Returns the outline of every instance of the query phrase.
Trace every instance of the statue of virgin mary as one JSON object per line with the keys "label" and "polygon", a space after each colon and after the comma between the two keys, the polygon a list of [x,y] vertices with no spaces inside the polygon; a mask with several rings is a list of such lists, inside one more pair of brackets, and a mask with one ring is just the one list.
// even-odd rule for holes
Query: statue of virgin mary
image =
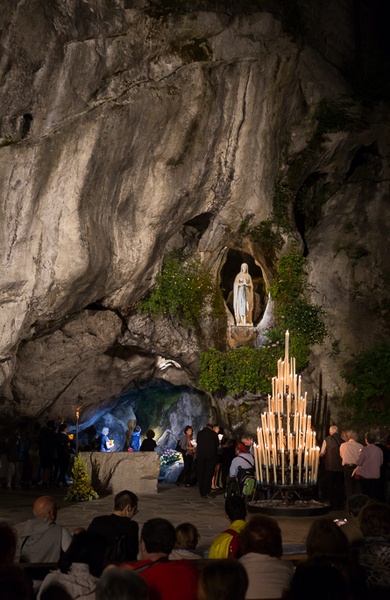
{"label": "statue of virgin mary", "polygon": [[252,326],[254,298],[253,284],[252,279],[248,272],[248,265],[244,262],[241,266],[241,270],[237,275],[234,282],[233,293],[233,300],[234,314],[237,326]]}

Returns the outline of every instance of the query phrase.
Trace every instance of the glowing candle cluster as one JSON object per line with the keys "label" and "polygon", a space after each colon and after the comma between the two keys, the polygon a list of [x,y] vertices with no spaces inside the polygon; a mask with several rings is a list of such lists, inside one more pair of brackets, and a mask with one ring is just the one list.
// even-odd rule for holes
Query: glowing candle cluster
{"label": "glowing candle cluster", "polygon": [[268,412],[261,413],[261,427],[257,428],[257,444],[255,444],[255,461],[257,481],[262,484],[285,485],[313,485],[317,483],[320,448],[316,444],[316,433],[311,426],[311,416],[306,414],[307,402],[307,394],[301,395],[301,376],[297,376],[295,358],[289,359],[289,331],[285,333],[285,360],[279,359],[277,366],[277,377],[272,377],[272,396],[268,394]]}

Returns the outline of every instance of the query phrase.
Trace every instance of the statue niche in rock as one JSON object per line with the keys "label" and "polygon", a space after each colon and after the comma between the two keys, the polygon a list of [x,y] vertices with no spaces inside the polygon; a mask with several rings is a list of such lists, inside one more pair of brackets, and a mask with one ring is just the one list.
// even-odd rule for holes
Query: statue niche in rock
{"label": "statue niche in rock", "polygon": [[233,289],[233,303],[235,320],[237,326],[253,326],[253,316],[254,294],[252,278],[248,272],[248,264],[243,263],[240,270],[235,279]]}

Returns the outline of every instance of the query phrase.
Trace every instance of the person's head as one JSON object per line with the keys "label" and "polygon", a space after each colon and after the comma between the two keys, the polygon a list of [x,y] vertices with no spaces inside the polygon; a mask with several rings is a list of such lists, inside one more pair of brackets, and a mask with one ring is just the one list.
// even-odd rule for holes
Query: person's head
{"label": "person's head", "polygon": [[238,442],[236,446],[236,454],[238,455],[242,453],[247,453],[248,451],[247,445],[246,447],[242,442]]}
{"label": "person's head", "polygon": [[175,529],[171,522],[163,518],[154,518],[145,522],[142,528],[141,535],[141,547],[143,555],[158,554],[169,555],[172,551],[175,545],[176,535]]}
{"label": "person's head", "polygon": [[242,554],[247,554],[251,552],[255,553],[268,555],[274,557],[280,558],[283,554],[282,543],[282,537],[280,528],[276,520],[270,517],[258,514],[253,516],[238,536]]}
{"label": "person's head", "polygon": [[390,536],[390,506],[386,504],[372,501],[368,501],[359,513],[359,523],[363,536],[367,537],[371,536],[375,537],[382,536]]}
{"label": "person's head", "polygon": [[335,433],[339,433],[337,432],[339,431],[337,426],[333,425],[331,426],[330,426],[329,430],[329,434],[332,435]]}
{"label": "person's head", "polygon": [[61,423],[58,428],[58,433],[67,432],[67,424],[65,423]]}
{"label": "person's head", "polygon": [[99,536],[85,531],[73,536],[70,547],[59,558],[58,565],[62,573],[68,573],[73,563],[82,563],[88,565],[90,573],[97,577],[100,575],[103,563],[105,548],[104,540]]}
{"label": "person's head", "polygon": [[351,429],[347,431],[347,439],[348,441],[351,440],[357,441],[358,440],[358,436],[357,432]]}
{"label": "person's head", "polygon": [[340,436],[342,440],[346,442],[349,438],[348,437],[348,431],[346,430],[342,430]]}
{"label": "person's head", "polygon": [[33,513],[36,518],[46,518],[52,521],[56,521],[58,505],[57,507],[54,497],[48,496],[40,496],[34,501],[33,508]]}
{"label": "person's head", "polygon": [[220,426],[217,424],[213,424],[212,427],[214,431],[218,434],[219,434]]}
{"label": "person's head", "polygon": [[225,500],[225,512],[230,521],[232,522],[236,520],[245,520],[247,514],[245,500],[243,497],[237,496],[231,496]]}
{"label": "person's head", "polygon": [[11,564],[14,562],[16,550],[17,539],[17,535],[15,529],[8,523],[4,521],[0,521],[0,564]]}
{"label": "person's head", "polygon": [[340,571],[334,565],[327,563],[312,563],[308,562],[301,565],[297,568],[294,574],[291,590],[291,594],[292,600],[311,600],[314,598],[317,600],[344,600],[349,597],[348,587],[345,579]]}
{"label": "person's head", "polygon": [[195,550],[197,545],[200,538],[199,532],[196,527],[192,524],[187,522],[179,525],[175,528],[176,533],[176,537],[175,548],[190,550]]}
{"label": "person's head", "polygon": [[306,547],[308,558],[330,556],[347,557],[349,553],[349,543],[347,538],[340,527],[329,517],[322,517],[313,522],[309,530],[306,540]]}
{"label": "person's head", "polygon": [[149,591],[147,583],[140,575],[129,569],[110,566],[103,572],[97,583],[96,590],[96,600],[148,600],[149,596]]}
{"label": "person's head", "polygon": [[130,518],[137,514],[138,510],[138,499],[137,495],[132,492],[128,490],[124,490],[115,495],[114,506],[114,511],[116,515]]}
{"label": "person's head", "polygon": [[198,590],[198,596],[199,600],[244,600],[248,586],[248,578],[246,570],[240,562],[234,559],[227,559],[215,560],[210,562],[202,569],[199,577]]}
{"label": "person's head", "polygon": [[243,435],[241,438],[241,442],[248,448],[249,448],[252,446],[253,440],[249,435]]}
{"label": "person's head", "polygon": [[193,431],[193,428],[189,425],[187,425],[184,430],[184,433],[187,435],[192,435]]}
{"label": "person's head", "polygon": [[25,571],[21,568],[15,565],[0,565],[0,594],[1,600],[29,600],[33,597],[32,592],[33,590],[32,581]]}
{"label": "person's head", "polygon": [[107,427],[103,427],[102,430],[102,434],[105,436],[107,436],[109,432],[109,428]]}
{"label": "person's head", "polygon": [[147,430],[146,435],[145,433],[146,437],[146,438],[151,439],[153,439],[155,437],[155,433],[152,429],[148,429],[150,430]]}
{"label": "person's head", "polygon": [[370,499],[368,495],[362,494],[354,494],[347,499],[346,504],[346,512],[352,516],[357,517],[360,511]]}
{"label": "person's head", "polygon": [[367,445],[374,444],[376,440],[376,437],[374,433],[369,431],[365,435],[365,441]]}

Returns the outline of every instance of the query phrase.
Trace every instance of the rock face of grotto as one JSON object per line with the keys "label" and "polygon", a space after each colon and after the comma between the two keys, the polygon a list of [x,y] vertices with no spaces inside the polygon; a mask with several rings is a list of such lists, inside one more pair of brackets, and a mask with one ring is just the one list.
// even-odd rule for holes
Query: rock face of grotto
{"label": "rock face of grotto", "polygon": [[[295,245],[306,253],[312,301],[322,306],[331,336],[321,346],[313,347],[305,381],[315,395],[320,388],[330,396],[339,394],[346,384],[339,373],[346,359],[389,335],[387,291],[389,276],[389,147],[388,106],[376,102],[368,110],[352,98],[352,88],[342,75],[342,67],[352,63],[374,34],[356,25],[365,23],[363,7],[356,16],[356,4],[346,0],[330,1],[325,12],[318,2],[295,2],[300,28],[298,32],[284,2],[185,2],[102,0],[4,0],[1,13],[0,98],[0,195],[1,199],[0,342],[0,414],[40,419],[60,415],[71,419],[74,404],[81,401],[87,412],[107,404],[133,382],[156,378],[196,387],[200,351],[222,342],[207,319],[197,334],[166,316],[152,320],[136,311],[136,304],[151,289],[167,252],[176,249],[199,255],[221,285],[222,267],[232,275],[239,257],[249,257],[261,271],[265,286],[272,284],[276,266],[242,229],[242,222],[255,226],[272,217],[275,183],[295,168],[291,201],[287,209],[290,226],[279,256]],[[365,125],[329,131],[314,149],[311,143],[318,124],[318,103],[337,100]],[[227,307],[227,326],[233,324],[233,316]]]}

